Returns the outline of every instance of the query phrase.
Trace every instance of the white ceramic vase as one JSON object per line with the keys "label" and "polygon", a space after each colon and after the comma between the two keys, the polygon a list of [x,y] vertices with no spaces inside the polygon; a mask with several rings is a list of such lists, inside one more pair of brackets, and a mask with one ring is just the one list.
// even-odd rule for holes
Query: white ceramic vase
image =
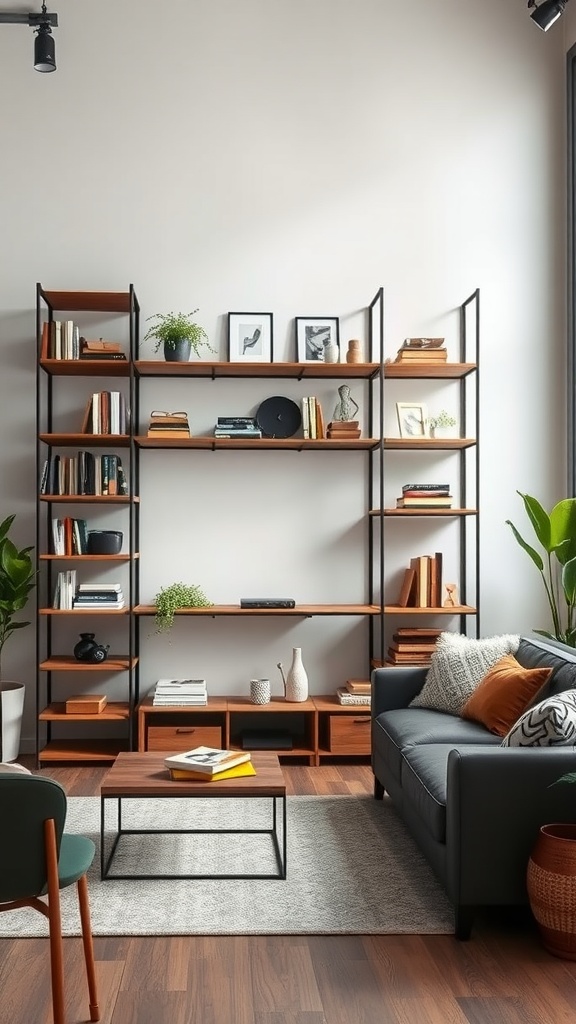
{"label": "white ceramic vase", "polygon": [[286,677],[285,692],[285,700],[288,702],[302,702],[306,700],[308,696],[308,677],[302,661],[302,653],[301,648],[293,648],[293,654],[292,663]]}
{"label": "white ceramic vase", "polygon": [[24,706],[25,686],[21,682],[3,681],[0,685],[0,695],[2,716],[2,726],[0,750],[0,761],[5,762],[16,761],[19,754],[21,727]]}

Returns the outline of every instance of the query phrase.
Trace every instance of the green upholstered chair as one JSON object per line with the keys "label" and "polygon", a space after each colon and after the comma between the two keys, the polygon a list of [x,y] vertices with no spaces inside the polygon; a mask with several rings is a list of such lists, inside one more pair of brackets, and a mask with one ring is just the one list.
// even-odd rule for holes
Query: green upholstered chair
{"label": "green upholstered chair", "polygon": [[63,949],[59,890],[76,882],[77,888],[89,993],[90,1019],[97,1022],[100,1018],[98,1003],[86,873],[94,858],[96,846],[88,837],[63,833],[68,803],[62,786],[54,780],[40,776],[8,772],[0,774],[0,820],[2,824],[2,841],[0,845],[0,912],[30,906],[48,917],[49,926],[52,994],[54,1024],[64,1024],[64,986]]}

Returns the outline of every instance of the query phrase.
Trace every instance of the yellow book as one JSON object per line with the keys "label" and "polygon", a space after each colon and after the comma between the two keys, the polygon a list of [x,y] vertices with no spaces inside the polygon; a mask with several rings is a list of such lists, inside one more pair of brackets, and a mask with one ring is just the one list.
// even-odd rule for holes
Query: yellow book
{"label": "yellow book", "polygon": [[213,775],[208,775],[205,773],[192,771],[176,768],[169,768],[170,774],[172,780],[185,780],[214,781],[256,775],[255,768],[251,762],[244,762]]}

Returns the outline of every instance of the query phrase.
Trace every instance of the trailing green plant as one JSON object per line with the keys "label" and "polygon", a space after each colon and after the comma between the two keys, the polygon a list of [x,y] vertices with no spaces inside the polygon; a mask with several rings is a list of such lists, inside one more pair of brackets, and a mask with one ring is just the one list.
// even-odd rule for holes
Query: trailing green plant
{"label": "trailing green plant", "polygon": [[157,339],[154,351],[157,352],[163,344],[170,348],[175,349],[179,341],[184,340],[189,341],[197,356],[204,345],[211,351],[216,351],[211,347],[206,330],[191,319],[199,311],[196,309],[189,313],[178,312],[160,313],[148,317],[146,321],[158,321],[151,325],[144,337],[144,341],[153,338]]}
{"label": "trailing green plant", "polygon": [[195,585],[188,585],[181,582],[177,582],[159,590],[154,601],[156,609],[155,620],[158,633],[167,632],[172,627],[174,620],[174,613],[181,608],[208,607],[213,606],[199,586]]}
{"label": "trailing green plant", "polygon": [[23,610],[29,600],[29,596],[36,583],[36,574],[30,552],[34,549],[31,546],[18,550],[8,535],[16,515],[9,515],[0,525],[0,682],[2,678],[1,661],[4,646],[14,631],[30,625],[29,621],[15,621],[16,614]]}
{"label": "trailing green plant", "polygon": [[517,491],[524,503],[524,507],[544,555],[527,543],[510,520],[506,520],[520,546],[525,550],[540,573],[548,601],[552,619],[552,632],[535,628],[534,633],[565,643],[573,648],[576,644],[576,498],[562,499],[548,514],[536,498]]}

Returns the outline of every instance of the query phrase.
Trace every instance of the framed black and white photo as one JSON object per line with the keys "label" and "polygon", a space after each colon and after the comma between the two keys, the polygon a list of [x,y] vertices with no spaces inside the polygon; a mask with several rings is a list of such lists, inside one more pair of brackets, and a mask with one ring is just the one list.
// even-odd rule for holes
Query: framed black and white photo
{"label": "framed black and white photo", "polygon": [[311,362],[338,361],[333,358],[326,359],[326,348],[333,350],[334,345],[339,350],[339,319],[335,317],[295,317],[296,329],[296,362]]}
{"label": "framed black and white photo", "polygon": [[273,313],[250,313],[228,312],[228,357],[230,362],[272,362],[273,356]]}

